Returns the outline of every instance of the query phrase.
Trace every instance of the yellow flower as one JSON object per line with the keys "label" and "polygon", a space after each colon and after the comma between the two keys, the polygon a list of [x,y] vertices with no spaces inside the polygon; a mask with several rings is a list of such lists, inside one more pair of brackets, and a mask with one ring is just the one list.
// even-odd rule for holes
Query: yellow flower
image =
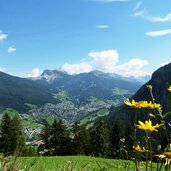
{"label": "yellow flower", "polygon": [[152,103],[151,100],[148,105],[148,107],[152,109],[161,107],[161,105],[156,103]]}
{"label": "yellow flower", "polygon": [[150,102],[144,101],[140,101],[138,105],[139,105],[139,108],[150,108],[151,109],[158,108],[162,105],[156,103],[152,103],[150,100]]}
{"label": "yellow flower", "polygon": [[146,101],[140,101],[139,104],[140,108],[148,108],[148,102]]}
{"label": "yellow flower", "polygon": [[129,101],[131,100],[127,99],[125,100],[125,104],[131,107],[138,108],[150,108],[151,109],[158,108],[162,105],[155,103],[150,102],[152,101],[148,102],[146,101],[142,101],[136,102],[135,100]]}
{"label": "yellow flower", "polygon": [[171,86],[169,86],[168,91],[170,91],[171,93]]}
{"label": "yellow flower", "polygon": [[139,123],[139,125],[137,125],[138,129],[141,129],[145,131],[150,132],[154,131],[158,132],[157,128],[158,128],[162,125],[157,124],[153,126],[152,127],[152,123],[149,119],[149,121],[145,121],[145,123],[144,123],[140,121],[138,121]]}
{"label": "yellow flower", "polygon": [[138,145],[135,146],[134,144],[133,149],[136,151],[134,152],[142,153],[140,152],[145,152],[144,148],[142,148]]}
{"label": "yellow flower", "polygon": [[164,153],[156,155],[157,156],[161,159],[165,159],[166,163],[165,161],[165,165],[169,165],[171,161],[171,152],[164,152]]}
{"label": "yellow flower", "polygon": [[124,103],[129,106],[131,107],[138,108],[139,108],[139,103],[137,102],[135,102],[135,100],[130,101],[129,99],[126,99]]}

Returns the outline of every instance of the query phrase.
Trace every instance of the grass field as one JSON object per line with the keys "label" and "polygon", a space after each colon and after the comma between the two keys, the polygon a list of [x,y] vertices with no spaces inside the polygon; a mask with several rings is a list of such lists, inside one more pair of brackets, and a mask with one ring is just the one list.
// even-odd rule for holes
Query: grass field
{"label": "grass field", "polygon": [[23,168],[26,166],[28,167],[29,171],[116,171],[120,170],[120,171],[124,170],[128,171],[130,170],[134,170],[134,166],[133,162],[127,161],[117,160],[107,159],[97,158],[82,156],[68,156],[64,157],[24,157],[18,158],[18,160],[17,161],[21,168]]}

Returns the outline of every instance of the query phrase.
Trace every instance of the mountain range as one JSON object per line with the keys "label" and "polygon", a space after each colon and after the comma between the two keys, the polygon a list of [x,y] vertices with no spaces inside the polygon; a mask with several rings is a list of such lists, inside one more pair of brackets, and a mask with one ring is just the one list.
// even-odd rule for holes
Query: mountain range
{"label": "mountain range", "polygon": [[[105,73],[98,71],[92,71],[88,73],[83,73],[75,75],[70,75],[65,72],[57,70],[46,70],[39,76],[35,78],[21,78],[12,76],[2,72],[0,72],[0,112],[4,111],[13,114],[19,112],[27,131],[27,135],[34,132],[40,133],[40,129],[43,123],[52,123],[55,117],[61,119],[67,124],[70,125],[79,120],[79,125],[84,125],[88,128],[93,126],[100,118],[104,118],[111,126],[118,120],[123,126],[123,130],[131,122],[133,125],[135,110],[127,106],[123,103],[126,98],[134,99],[136,101],[144,100],[151,101],[151,96],[146,85],[152,85],[154,97],[156,102],[161,104],[163,113],[171,111],[171,94],[167,89],[171,83],[171,63],[160,68],[153,73],[151,78],[147,83],[143,84],[135,78],[126,78],[117,74]],[[149,118],[145,111],[141,111],[137,119],[142,121]],[[171,122],[171,116],[167,116],[167,120],[168,128]]]}
{"label": "mountain range", "polygon": [[[100,71],[92,71],[88,73],[83,73],[75,75],[70,75],[64,72],[57,70],[45,70],[41,75],[35,78],[21,78],[12,76],[2,72],[0,72],[0,110],[2,111],[7,108],[11,108],[19,112],[24,118],[32,116],[33,118],[37,118],[38,122],[43,118],[46,120],[51,120],[53,116],[64,120],[67,123],[72,123],[94,114],[97,119],[97,111],[100,111],[101,116],[108,114],[109,109],[112,105],[117,106],[123,103],[124,99],[132,96],[142,84],[134,79],[129,79],[119,75],[115,74],[104,73]],[[105,110],[104,114],[101,113]]]}
{"label": "mountain range", "polygon": [[50,88],[55,92],[59,93],[59,90],[65,90],[73,101],[77,100],[79,103],[86,102],[88,98],[92,96],[103,100],[112,100],[117,98],[118,94],[113,91],[117,88],[124,91],[124,90],[128,90],[128,92],[123,93],[126,95],[134,93],[141,84],[141,83],[135,81],[129,80],[121,76],[114,74],[113,75],[105,73],[98,71],[94,71],[87,73],[83,73],[75,75],[70,75],[64,72],[59,71],[55,70],[45,70],[42,74],[41,76],[36,78],[36,82],[47,83],[48,83]]}

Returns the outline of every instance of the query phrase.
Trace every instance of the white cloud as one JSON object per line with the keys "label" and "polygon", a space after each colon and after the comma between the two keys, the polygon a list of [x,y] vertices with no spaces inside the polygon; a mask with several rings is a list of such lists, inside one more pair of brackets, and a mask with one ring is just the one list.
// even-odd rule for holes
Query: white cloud
{"label": "white cloud", "polygon": [[131,59],[130,61],[126,62],[123,64],[115,66],[112,70],[112,72],[122,75],[126,77],[132,76],[136,77],[141,76],[148,74],[149,73],[143,72],[143,67],[149,64],[148,61],[140,59]]}
{"label": "white cloud", "polygon": [[93,70],[99,70],[104,72],[113,73],[119,74],[126,77],[133,76],[137,77],[139,76],[143,76],[149,74],[149,73],[143,71],[144,67],[149,64],[148,61],[140,59],[132,59],[122,64],[118,64],[119,59],[119,55],[117,51],[112,49],[113,50],[109,50],[97,52],[92,52],[88,53],[89,58],[90,56],[90,61],[88,62],[83,62],[76,64],[69,64],[67,63],[63,65],[61,69],[64,71],[68,72],[70,74],[77,74],[85,72],[89,72]]}
{"label": "white cloud", "polygon": [[137,17],[144,16],[145,12],[145,9],[142,10],[134,12],[133,17]]}
{"label": "white cloud", "polygon": [[138,1],[135,6],[133,10],[133,15],[131,16],[136,17],[144,17],[147,12],[145,8],[142,6],[142,1]]}
{"label": "white cloud", "polygon": [[93,69],[91,65],[85,62],[81,62],[83,63],[74,64],[70,64],[66,63],[62,66],[61,70],[65,71],[70,74],[77,74],[87,72],[89,72]]}
{"label": "white cloud", "polygon": [[26,76],[29,77],[37,77],[41,75],[42,73],[42,71],[40,69],[36,68],[34,69],[33,69],[31,73]]}
{"label": "white cloud", "polygon": [[138,10],[140,7],[142,3],[142,1],[139,1],[136,5],[134,9],[134,11]]}
{"label": "white cloud", "polygon": [[141,17],[152,22],[171,22],[171,13],[169,13],[165,16],[164,17],[156,16],[152,16],[148,15],[148,13],[144,7],[144,9],[140,9],[141,5],[142,7],[142,3],[140,0],[136,5],[133,11],[134,11],[134,12],[133,16],[136,17]]}
{"label": "white cloud", "polygon": [[168,14],[164,17],[146,17],[147,19],[153,22],[170,22],[171,20],[171,13]]}
{"label": "white cloud", "polygon": [[114,67],[114,65],[116,65],[117,64],[119,55],[116,50],[105,50],[107,51],[95,52],[91,52],[87,54],[92,58],[92,63],[93,67],[97,70],[107,71]]}
{"label": "white cloud", "polygon": [[13,47],[9,47],[8,49],[8,53],[10,53],[10,54],[15,52],[16,50],[17,49]]}
{"label": "white cloud", "polygon": [[168,62],[164,62],[159,65],[159,67],[161,67],[170,63],[171,62],[166,61]]}
{"label": "white cloud", "polygon": [[166,35],[171,34],[171,29],[166,29],[168,30],[157,30],[159,31],[146,32],[145,35],[153,37],[157,37]]}
{"label": "white cloud", "polygon": [[110,27],[109,25],[97,25],[96,28],[101,29],[106,29]]}
{"label": "white cloud", "polygon": [[0,29],[0,41],[2,41],[6,39],[7,39],[8,35],[3,33]]}
{"label": "white cloud", "polygon": [[3,72],[5,71],[5,68],[1,67],[0,66],[0,71]]}

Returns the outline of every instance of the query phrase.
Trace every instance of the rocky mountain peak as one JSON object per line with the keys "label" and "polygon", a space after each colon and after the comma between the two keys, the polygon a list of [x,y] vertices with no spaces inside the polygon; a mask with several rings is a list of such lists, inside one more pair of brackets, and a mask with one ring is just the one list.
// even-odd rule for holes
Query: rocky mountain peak
{"label": "rocky mountain peak", "polygon": [[66,72],[59,70],[51,70],[45,69],[47,70],[44,70],[42,74],[38,77],[37,76],[36,80],[43,80],[49,82],[47,83],[51,83],[55,80],[60,79],[64,77],[69,76]]}

